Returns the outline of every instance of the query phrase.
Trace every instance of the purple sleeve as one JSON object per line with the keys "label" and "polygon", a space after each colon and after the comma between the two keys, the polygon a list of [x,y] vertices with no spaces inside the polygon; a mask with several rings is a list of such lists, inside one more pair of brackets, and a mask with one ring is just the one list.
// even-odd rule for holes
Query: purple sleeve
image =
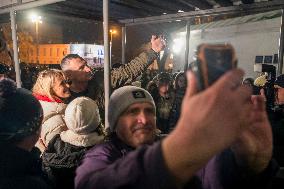
{"label": "purple sleeve", "polygon": [[214,189],[226,189],[249,188],[259,188],[257,189],[267,188],[267,186],[275,175],[278,169],[277,163],[273,159],[269,165],[261,174],[255,175],[250,174],[249,171],[244,168],[237,165],[234,156],[233,152],[231,150],[227,150],[211,159],[204,168],[199,171],[197,175],[202,183],[202,188],[207,189],[207,188]]}
{"label": "purple sleeve", "polygon": [[77,169],[77,173],[75,181],[75,185],[77,189],[86,189],[101,188],[99,189],[108,188],[108,189],[117,188],[175,188],[174,184],[170,175],[165,165],[162,153],[161,147],[161,143],[158,142],[151,146],[144,146],[134,151],[129,153],[124,157],[117,160],[113,162],[107,154],[97,154],[93,153],[90,157],[86,157],[82,165]]}

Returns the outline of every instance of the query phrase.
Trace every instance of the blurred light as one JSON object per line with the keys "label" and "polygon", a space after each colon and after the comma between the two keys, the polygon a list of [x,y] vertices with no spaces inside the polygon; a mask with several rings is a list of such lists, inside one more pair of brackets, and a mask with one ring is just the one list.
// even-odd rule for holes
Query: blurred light
{"label": "blurred light", "polygon": [[185,11],[182,10],[178,10],[179,13],[183,13]]}
{"label": "blurred light", "polygon": [[161,60],[164,54],[164,50],[163,50],[161,51],[160,52],[160,58]]}
{"label": "blurred light", "polygon": [[38,23],[42,23],[42,19],[41,21],[42,17],[33,13],[33,14],[30,15],[30,18],[33,23],[38,22]]}
{"label": "blurred light", "polygon": [[168,13],[164,12],[163,15],[166,15]]}
{"label": "blurred light", "polygon": [[182,20],[177,19],[179,20],[176,20],[176,22],[180,22]]}
{"label": "blurred light", "polygon": [[182,46],[183,43],[182,38],[177,38],[173,40],[173,44],[172,49],[174,53],[178,54],[180,52],[183,45]]}
{"label": "blurred light", "polygon": [[110,32],[112,34],[116,34],[118,32],[115,30],[111,29]]}

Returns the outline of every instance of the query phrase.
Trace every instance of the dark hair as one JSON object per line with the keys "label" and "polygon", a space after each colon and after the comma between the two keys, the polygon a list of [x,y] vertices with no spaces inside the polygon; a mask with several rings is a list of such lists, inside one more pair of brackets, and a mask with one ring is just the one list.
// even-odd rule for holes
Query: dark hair
{"label": "dark hair", "polygon": [[2,79],[0,82],[0,142],[6,141],[4,142],[16,143],[33,134],[37,132],[41,125],[43,114],[42,108],[38,100],[32,95],[30,91],[22,88],[16,88],[15,82],[9,79]]}
{"label": "dark hair", "polygon": [[8,74],[10,69],[9,68],[7,65],[0,62],[0,74]]}
{"label": "dark hair", "polygon": [[247,85],[252,86],[254,85],[254,79],[252,78],[245,78],[242,83],[243,85]]}
{"label": "dark hair", "polygon": [[284,74],[280,75],[276,78],[274,85],[276,85],[282,88],[284,88]]}
{"label": "dark hair", "polygon": [[68,65],[70,60],[78,58],[82,60],[84,60],[82,57],[77,54],[69,54],[65,56],[61,61],[60,65],[62,70],[65,71],[66,70],[65,66],[66,68],[66,65]]}
{"label": "dark hair", "polygon": [[181,87],[178,86],[178,82],[179,78],[183,76],[185,79],[185,83],[187,83],[186,77],[184,72],[178,72],[175,77],[174,83],[174,87],[175,89],[179,89]]}
{"label": "dark hair", "polygon": [[172,80],[172,76],[171,74],[166,72],[163,72],[159,74],[153,78],[153,81],[155,81],[157,86],[161,86],[160,85],[165,83],[167,84],[171,84]]}

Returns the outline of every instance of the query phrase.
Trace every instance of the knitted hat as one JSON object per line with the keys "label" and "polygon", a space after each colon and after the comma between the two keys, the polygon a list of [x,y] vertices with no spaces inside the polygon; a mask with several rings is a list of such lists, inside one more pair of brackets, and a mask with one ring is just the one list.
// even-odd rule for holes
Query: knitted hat
{"label": "knitted hat", "polygon": [[284,73],[283,75],[279,75],[276,79],[274,83],[274,86],[280,88],[278,87],[283,88],[284,88]]}
{"label": "knitted hat", "polygon": [[73,100],[67,107],[65,111],[65,120],[68,130],[61,132],[60,137],[62,141],[69,143],[76,146],[81,146],[86,147],[94,145],[103,142],[104,136],[95,131],[99,126],[101,121],[98,108],[96,102],[91,99],[87,97],[80,97]]}
{"label": "knitted hat", "polygon": [[87,134],[93,131],[97,128],[101,121],[98,108],[96,102],[91,99],[87,97],[80,97],[73,100],[73,101],[69,103],[65,111],[65,121],[68,128],[70,130],[78,134],[83,134],[81,135]]}
{"label": "knitted hat", "polygon": [[39,102],[28,90],[20,88],[16,88],[15,82],[9,79],[4,79],[0,81],[0,141],[18,141],[38,131],[41,125],[43,115],[43,111],[41,106]]}
{"label": "knitted hat", "polygon": [[149,92],[142,88],[141,88],[134,86],[125,86],[120,88],[119,88],[113,92],[110,98],[109,104],[108,115],[108,120],[110,128],[110,130],[112,133],[115,129],[118,118],[129,106],[135,103],[138,103],[147,102],[153,105],[154,109],[155,107],[155,103],[152,97]]}

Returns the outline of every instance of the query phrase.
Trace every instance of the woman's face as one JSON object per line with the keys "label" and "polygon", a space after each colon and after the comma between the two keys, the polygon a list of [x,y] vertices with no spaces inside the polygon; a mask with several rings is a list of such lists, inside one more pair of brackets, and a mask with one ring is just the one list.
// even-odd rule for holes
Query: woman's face
{"label": "woman's face", "polygon": [[70,97],[71,94],[69,88],[70,86],[63,77],[56,77],[54,82],[53,91],[56,97],[62,98],[66,98]]}

